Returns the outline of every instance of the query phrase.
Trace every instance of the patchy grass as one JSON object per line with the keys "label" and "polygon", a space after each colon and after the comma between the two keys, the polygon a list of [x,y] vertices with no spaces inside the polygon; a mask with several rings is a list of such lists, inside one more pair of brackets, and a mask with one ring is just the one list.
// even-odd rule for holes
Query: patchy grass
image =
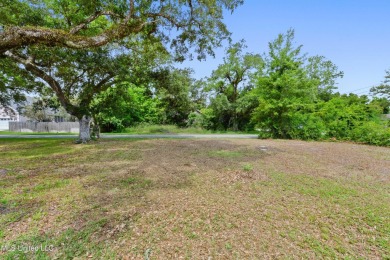
{"label": "patchy grass", "polygon": [[[248,132],[240,131],[217,131],[207,130],[202,128],[190,127],[179,127],[175,125],[165,125],[143,124],[139,124],[139,125],[132,127],[124,129],[121,133],[103,133],[103,135],[107,135],[130,134],[258,134],[258,131],[246,131]],[[0,131],[0,135],[38,135],[36,136],[43,135],[69,135],[69,137],[77,136],[77,133],[64,133],[58,132],[60,133],[48,132],[20,132]]]}
{"label": "patchy grass", "polygon": [[[215,133],[222,134],[248,134],[249,132],[233,131],[217,131],[207,130],[202,128],[188,127],[180,127],[173,125],[155,125],[145,124],[141,124],[130,128],[126,128],[123,132],[123,133],[130,134],[177,134],[181,133],[184,134],[211,134]],[[258,134],[258,132],[254,131],[250,133]]]}
{"label": "patchy grass", "polygon": [[217,150],[213,151],[209,151],[208,154],[211,157],[222,157],[233,158],[242,157],[244,154],[239,151],[221,150]]}
{"label": "patchy grass", "polygon": [[389,148],[351,144],[269,140],[104,140],[84,145],[75,145],[69,140],[35,139],[9,139],[0,141],[0,259],[98,259],[145,258],[156,259],[189,258],[199,259],[244,258],[307,258],[386,259],[390,257],[389,241],[390,237],[390,152]]}
{"label": "patchy grass", "polygon": [[243,170],[246,171],[252,171],[253,169],[253,165],[249,164],[244,164],[243,166]]}

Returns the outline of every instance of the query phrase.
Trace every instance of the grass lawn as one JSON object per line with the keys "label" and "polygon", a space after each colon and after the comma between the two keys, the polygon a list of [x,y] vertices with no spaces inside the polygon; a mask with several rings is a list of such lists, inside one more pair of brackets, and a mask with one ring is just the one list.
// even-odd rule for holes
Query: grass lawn
{"label": "grass lawn", "polygon": [[173,125],[157,125],[142,124],[130,128],[126,128],[123,132],[123,134],[257,134],[260,132],[254,131],[247,132],[237,131],[217,131],[207,130],[202,128],[190,127],[185,127],[181,128],[177,126]]}
{"label": "grass lawn", "polygon": [[351,144],[272,140],[105,140],[84,145],[74,145],[71,140],[33,139],[0,139],[0,259],[176,259],[180,258],[197,259],[329,258],[362,259],[390,259],[390,148]]}
{"label": "grass lawn", "polygon": [[75,135],[79,135],[76,133],[64,133],[58,132],[60,133],[48,132],[18,132],[4,131],[0,131],[0,136],[3,135],[71,135],[69,136]]}
{"label": "grass lawn", "polygon": [[[112,133],[101,133],[104,135],[132,134],[193,134],[257,134],[260,132],[256,131],[243,132],[241,131],[213,131],[200,128],[191,127],[187,127],[181,128],[177,126],[173,125],[158,125],[140,124],[140,125],[129,128],[124,129],[124,131],[120,133],[110,132]],[[78,135],[78,133],[64,133],[42,132],[20,132],[0,131],[0,136],[3,135]]]}

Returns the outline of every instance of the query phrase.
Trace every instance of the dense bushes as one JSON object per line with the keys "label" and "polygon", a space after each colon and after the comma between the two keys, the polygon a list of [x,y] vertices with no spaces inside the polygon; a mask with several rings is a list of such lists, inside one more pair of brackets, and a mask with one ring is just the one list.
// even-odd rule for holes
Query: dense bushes
{"label": "dense bushes", "polygon": [[108,132],[121,131],[130,126],[145,122],[154,124],[161,123],[163,115],[163,109],[161,109],[160,101],[147,95],[145,87],[138,87],[131,84],[124,83],[123,85],[111,88],[97,96],[92,104],[92,110],[94,113],[94,120],[98,122],[102,131]]}
{"label": "dense bushes", "polygon": [[369,122],[365,122],[359,126],[351,130],[349,138],[354,141],[370,144],[377,145],[386,146],[390,146],[390,127],[387,126],[383,123],[379,123],[372,121],[367,121]]}
{"label": "dense bushes", "polygon": [[258,74],[257,84],[251,93],[258,96],[258,106],[252,111],[252,120],[260,130],[259,138],[279,138],[313,140],[330,139],[349,140],[377,145],[389,145],[390,140],[388,123],[380,119],[381,114],[388,110],[389,103],[382,99],[369,100],[367,96],[332,94],[335,87],[335,79],[343,75],[332,63],[319,56],[309,57],[301,54],[301,46],[293,47],[294,32],[290,31],[285,35],[281,35],[274,41],[269,44],[269,53],[264,58],[264,66]]}
{"label": "dense bushes", "polygon": [[317,114],[313,113],[296,113],[292,119],[292,126],[289,132],[292,139],[313,140],[324,139],[327,135],[327,128],[323,120]]}
{"label": "dense bushes", "polygon": [[[286,138],[306,140],[324,140],[328,139],[353,141],[376,145],[390,146],[390,121],[381,118],[382,108],[370,100],[365,96],[333,94],[329,101],[321,101],[311,108],[311,111],[297,111],[289,113],[289,123],[283,127],[287,136]],[[275,137],[272,133],[269,128],[261,128],[259,138],[271,138]]]}
{"label": "dense bushes", "polygon": [[301,53],[302,46],[294,46],[294,31],[290,30],[285,34],[280,35],[270,44],[268,53],[262,56],[243,52],[246,45],[242,42],[231,45],[226,51],[224,61],[207,79],[196,81],[191,78],[192,70],[167,67],[153,72],[140,86],[128,83],[116,86],[98,96],[93,105],[95,118],[106,131],[121,131],[125,128],[141,123],[158,124],[167,124],[200,128],[216,131],[234,130],[249,131],[258,130],[260,138],[277,138],[311,140],[346,140],[378,145],[390,145],[390,134],[389,121],[380,117],[384,113],[388,113],[390,104],[388,97],[389,87],[386,80],[376,91],[384,96],[370,99],[366,96],[334,94],[336,87],[336,79],[344,75],[333,63],[321,56],[310,56]]}

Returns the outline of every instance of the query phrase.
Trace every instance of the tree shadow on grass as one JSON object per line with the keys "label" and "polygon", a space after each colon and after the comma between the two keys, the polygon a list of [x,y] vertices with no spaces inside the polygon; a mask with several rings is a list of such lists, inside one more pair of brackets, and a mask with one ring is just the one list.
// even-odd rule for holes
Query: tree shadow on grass
{"label": "tree shadow on grass", "polygon": [[[83,146],[76,146],[60,140],[46,145],[51,148],[41,157],[26,158],[22,155],[18,159],[20,164],[31,164],[25,168],[23,174],[30,177],[18,179],[6,177],[5,181],[8,191],[8,196],[14,196],[20,207],[18,211],[27,213],[20,218],[5,225],[14,229],[4,235],[12,243],[34,243],[53,244],[57,250],[50,252],[27,252],[26,257],[33,258],[58,256],[68,258],[84,256],[89,252],[93,252],[93,257],[115,255],[103,246],[106,240],[114,241],[124,233],[131,233],[139,218],[155,209],[156,203],[147,195],[156,189],[166,193],[172,190],[191,188],[193,175],[212,170],[224,172],[228,168],[241,167],[241,161],[250,162],[255,161],[264,156],[264,152],[235,144],[229,141],[192,140],[105,140]],[[42,152],[46,146],[37,144],[26,154],[34,154],[34,150]],[[15,150],[26,149],[28,145],[18,144]],[[39,207],[31,207],[33,201],[38,203]],[[45,159],[43,163],[38,160]]]}

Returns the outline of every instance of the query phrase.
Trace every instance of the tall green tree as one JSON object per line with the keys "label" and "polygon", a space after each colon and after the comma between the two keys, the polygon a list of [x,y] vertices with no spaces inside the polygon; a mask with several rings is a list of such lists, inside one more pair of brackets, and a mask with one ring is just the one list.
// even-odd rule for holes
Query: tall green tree
{"label": "tall green tree", "polygon": [[[315,119],[310,113],[315,110],[315,103],[319,98],[322,93],[330,92],[334,87],[334,80],[342,75],[330,61],[326,61],[321,57],[313,57],[309,58],[301,52],[302,46],[294,46],[294,31],[290,30],[285,34],[280,34],[275,41],[269,43],[269,50],[268,55],[264,57],[265,65],[259,76],[256,89],[253,91],[259,98],[259,105],[253,113],[253,119],[262,131],[262,135],[277,138],[293,138],[300,137],[300,133],[315,133],[311,130],[317,129],[316,136],[321,133],[317,130],[321,128],[315,125]],[[302,138],[315,138],[313,135]]]}
{"label": "tall green tree", "polygon": [[[96,49],[92,51],[84,50],[69,50],[62,48],[51,48],[49,51],[42,47],[38,48],[29,48],[23,51],[15,51],[7,53],[7,57],[11,60],[29,76],[29,84],[42,82],[46,84],[38,93],[42,93],[55,95],[62,107],[70,114],[78,119],[80,123],[80,129],[79,138],[81,142],[87,142],[90,138],[89,128],[92,116],[90,105],[95,96],[99,93],[105,90],[114,84],[134,75],[138,71],[143,71],[150,66],[156,58],[164,49],[158,41],[154,44],[149,42],[143,41],[144,42],[128,43],[130,45],[126,52],[117,51],[109,46]],[[10,69],[9,74],[18,73]],[[0,60],[0,64],[9,60]]]}
{"label": "tall green tree", "polygon": [[[244,40],[231,45],[226,50],[225,56],[223,59],[223,64],[219,65],[217,69],[213,71],[211,76],[209,79],[209,85],[208,89],[214,93],[210,107],[214,110],[215,116],[221,126],[226,129],[229,128],[236,131],[243,127],[242,120],[245,115],[245,107],[248,108],[250,106],[248,98],[243,98],[247,92],[251,90],[254,76],[261,67],[263,62],[261,56],[257,54],[245,53],[243,52],[246,47]],[[240,102],[245,103],[244,107]]]}
{"label": "tall green tree", "polygon": [[194,87],[195,81],[192,77],[193,70],[189,69],[177,69],[170,66],[166,66],[152,73],[150,79],[152,82],[151,86],[153,89],[154,95],[159,99],[161,108],[164,112],[164,116],[163,123],[172,124],[183,126],[187,123],[188,116],[196,107],[196,103],[193,103],[192,96],[194,94],[195,86]]}
{"label": "tall green tree", "polygon": [[307,58],[307,62],[305,66],[305,70],[306,70],[310,79],[316,83],[314,83],[317,87],[317,97],[323,101],[327,101],[331,99],[333,94],[333,91],[337,89],[337,85],[336,80],[343,77],[344,73],[338,70],[338,67],[334,63],[327,59],[323,56],[312,56]]}

